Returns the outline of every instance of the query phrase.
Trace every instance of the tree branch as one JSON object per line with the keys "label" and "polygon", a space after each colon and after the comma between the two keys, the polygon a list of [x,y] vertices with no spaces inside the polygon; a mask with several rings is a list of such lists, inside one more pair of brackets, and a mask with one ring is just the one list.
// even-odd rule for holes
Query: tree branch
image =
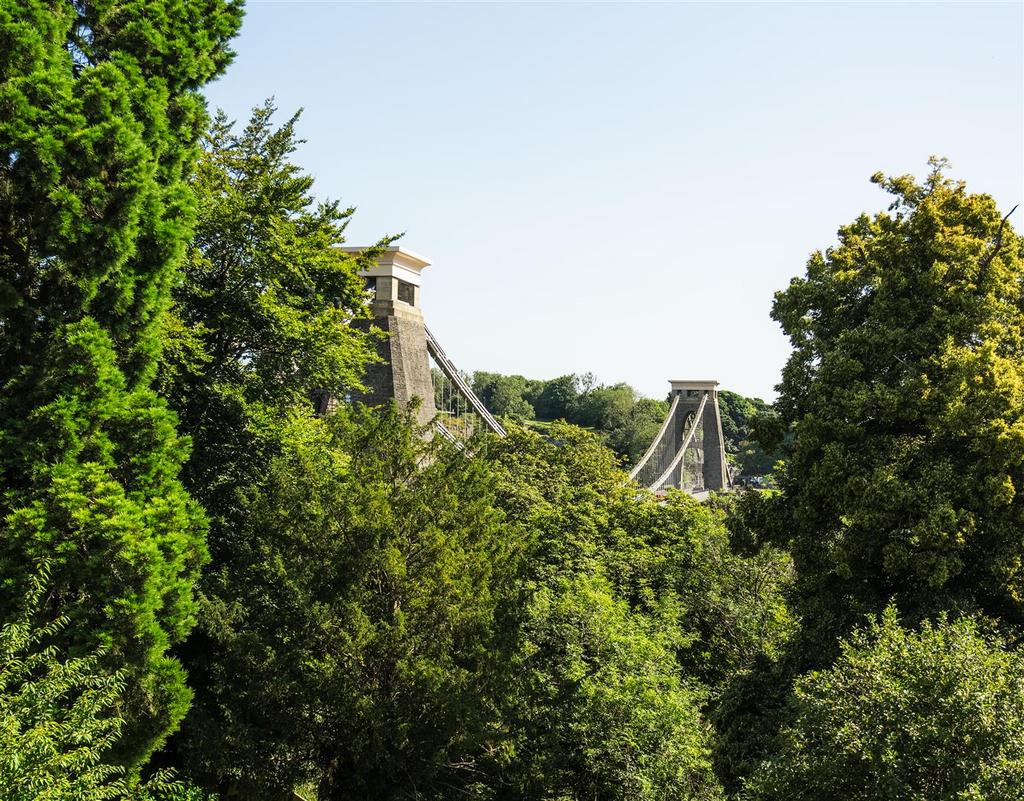
{"label": "tree branch", "polygon": [[1019,205],[1017,203],[1002,219],[997,234],[996,240],[993,247],[989,253],[984,257],[980,263],[981,273],[986,272],[994,258],[997,254],[1001,247],[1003,231],[1008,218],[1015,212]]}

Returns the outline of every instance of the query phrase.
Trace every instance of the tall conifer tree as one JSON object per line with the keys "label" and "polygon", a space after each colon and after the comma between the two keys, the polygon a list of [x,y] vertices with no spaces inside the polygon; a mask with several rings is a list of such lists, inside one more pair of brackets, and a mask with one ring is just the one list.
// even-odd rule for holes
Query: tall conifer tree
{"label": "tall conifer tree", "polygon": [[119,751],[128,764],[138,764],[175,726],[190,702],[183,671],[167,652],[194,624],[193,582],[204,559],[204,517],[177,480],[188,445],[175,433],[175,419],[151,388],[161,344],[170,288],[192,226],[192,203],[186,181],[206,115],[198,89],[226,66],[232,55],[226,44],[241,22],[240,0],[2,0],[0,8],[0,506],[0,612],[14,608],[38,557],[48,555],[53,569],[49,603],[70,619],[64,635],[73,652],[104,645],[110,661],[125,667],[127,681],[119,712],[128,721]]}

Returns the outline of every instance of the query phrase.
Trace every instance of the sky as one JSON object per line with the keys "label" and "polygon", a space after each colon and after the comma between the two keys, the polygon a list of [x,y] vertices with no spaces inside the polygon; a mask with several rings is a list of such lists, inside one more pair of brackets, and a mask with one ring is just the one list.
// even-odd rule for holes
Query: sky
{"label": "sky", "polygon": [[[770,313],[774,293],[803,272],[809,253],[833,245],[837,227],[888,206],[888,196],[868,179],[874,173],[925,175],[930,154],[944,155],[971,190],[991,194],[1005,211],[1024,199],[1024,3],[358,3],[249,0],[234,64],[207,92],[209,103],[243,124],[251,108],[273,95],[282,120],[300,108],[298,163],[316,178],[315,193],[357,208],[347,232],[348,245],[369,245],[388,235],[403,234],[399,244],[431,260],[422,277],[425,319],[459,369],[518,373],[534,379],[592,371],[602,383],[627,382],[649,397],[664,397],[670,378],[719,379],[723,388],[771,400],[790,346]],[[1020,209],[1010,220],[1023,229]]]}

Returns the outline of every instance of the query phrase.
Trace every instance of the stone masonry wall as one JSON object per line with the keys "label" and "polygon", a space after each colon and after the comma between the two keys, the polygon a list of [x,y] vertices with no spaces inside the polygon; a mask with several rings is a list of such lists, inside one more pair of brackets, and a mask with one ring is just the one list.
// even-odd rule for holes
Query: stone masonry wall
{"label": "stone masonry wall", "polygon": [[[433,385],[431,378],[426,338],[422,315],[411,314],[395,314],[374,319],[372,323],[389,335],[377,344],[378,352],[385,361],[368,367],[364,380],[368,392],[354,394],[353,399],[370,405],[382,405],[394,400],[403,408],[416,397],[421,400],[417,418],[422,425],[431,421],[435,415]],[[371,324],[368,320],[357,320],[352,324],[367,331]]]}

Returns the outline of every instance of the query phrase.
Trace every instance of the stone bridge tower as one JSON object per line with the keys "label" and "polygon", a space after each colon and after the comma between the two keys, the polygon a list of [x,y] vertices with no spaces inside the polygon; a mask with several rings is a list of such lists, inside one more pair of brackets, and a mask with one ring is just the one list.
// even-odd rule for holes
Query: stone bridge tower
{"label": "stone bridge tower", "polygon": [[[368,392],[353,394],[352,399],[371,405],[387,404],[394,399],[402,408],[416,397],[420,400],[418,419],[421,424],[428,424],[435,416],[433,381],[431,377],[425,325],[421,305],[421,271],[431,263],[421,256],[399,247],[389,247],[379,257],[375,266],[360,273],[367,282],[367,290],[373,294],[371,305],[373,320],[354,320],[354,327],[367,331],[372,324],[388,334],[376,345],[383,362],[368,366],[364,380]],[[344,247],[344,252],[360,254],[365,248]]]}
{"label": "stone bridge tower", "polygon": [[728,470],[725,457],[723,433],[718,398],[719,381],[707,380],[671,380],[671,393],[679,395],[679,411],[675,423],[679,430],[675,433],[676,441],[681,441],[686,418],[689,413],[695,413],[699,407],[703,396],[708,394],[708,402],[704,405],[703,420],[703,471],[704,489],[709,490],[722,490],[729,486]]}

